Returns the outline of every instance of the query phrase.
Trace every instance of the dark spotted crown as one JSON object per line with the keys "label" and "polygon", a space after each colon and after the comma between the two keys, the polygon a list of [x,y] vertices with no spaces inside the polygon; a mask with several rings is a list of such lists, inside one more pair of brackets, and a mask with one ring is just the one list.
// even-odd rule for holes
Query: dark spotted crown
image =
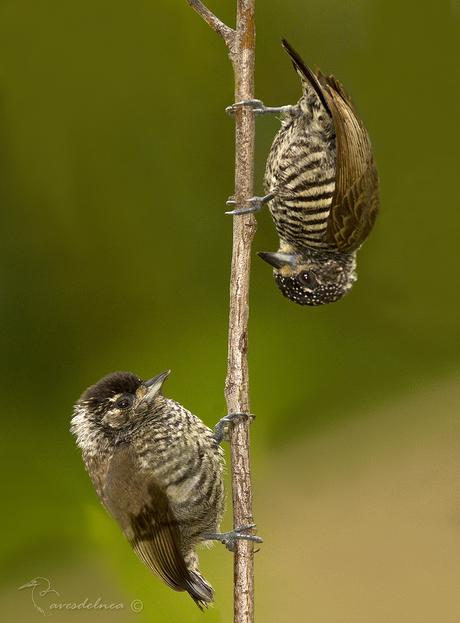
{"label": "dark spotted crown", "polygon": [[128,372],[114,372],[104,377],[95,384],[86,389],[78,401],[80,403],[86,403],[95,407],[100,404],[104,403],[115,395],[124,394],[134,394],[143,381],[138,377],[132,373]]}
{"label": "dark spotted crown", "polygon": [[334,302],[342,298],[348,291],[351,287],[354,280],[342,283],[333,282],[317,283],[313,285],[305,286],[305,279],[314,280],[309,273],[307,278],[304,272],[299,274],[293,277],[284,277],[279,274],[275,274],[275,279],[278,286],[284,296],[296,303],[301,305],[316,306]]}
{"label": "dark spotted crown", "polygon": [[347,254],[336,252],[329,252],[310,249],[305,249],[300,253],[270,253],[266,252],[258,254],[273,267],[275,280],[283,295],[299,305],[316,306],[331,303],[340,299],[349,291],[356,279],[355,266],[356,268],[355,253]]}

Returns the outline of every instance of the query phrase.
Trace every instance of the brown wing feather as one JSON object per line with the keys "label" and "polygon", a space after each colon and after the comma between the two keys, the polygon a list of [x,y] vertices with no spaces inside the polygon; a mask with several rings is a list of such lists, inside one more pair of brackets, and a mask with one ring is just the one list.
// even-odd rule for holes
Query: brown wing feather
{"label": "brown wing feather", "polygon": [[324,91],[333,119],[336,135],[336,182],[328,224],[327,234],[329,240],[341,251],[350,252],[359,248],[369,234],[376,220],[379,205],[378,186],[378,176],[370,142],[367,132],[357,117],[350,100],[342,86],[333,76],[325,77],[320,74],[319,79],[324,87]]}
{"label": "brown wing feather", "polygon": [[131,525],[134,534],[130,541],[132,546],[138,555],[151,570],[158,575],[172,588],[176,590],[186,590],[200,607],[211,601],[213,596],[211,587],[203,582],[202,578],[187,568],[184,558],[179,548],[180,540],[180,534],[177,522],[171,511],[169,503],[164,490],[152,479],[148,487],[152,502],[150,505],[146,505],[139,514],[131,516]]}
{"label": "brown wing feather", "polygon": [[187,568],[181,548],[181,538],[178,523],[172,512],[167,495],[151,473],[140,471],[129,449],[122,449],[113,456],[107,475],[102,498],[109,511],[120,524],[133,548],[144,563],[167,584],[175,590],[188,592],[200,608],[213,600],[212,588],[196,573]]}

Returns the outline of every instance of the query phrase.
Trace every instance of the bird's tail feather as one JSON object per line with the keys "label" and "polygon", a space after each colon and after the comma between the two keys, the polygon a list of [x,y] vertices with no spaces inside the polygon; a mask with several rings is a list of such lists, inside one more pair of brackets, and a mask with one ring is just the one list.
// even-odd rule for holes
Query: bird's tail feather
{"label": "bird's tail feather", "polygon": [[283,38],[282,43],[283,47],[289,55],[295,69],[302,80],[309,83],[315,91],[325,108],[329,111],[329,106],[324,95],[323,88],[318,78],[315,74],[305,63],[301,57],[287,41]]}
{"label": "bird's tail feather", "polygon": [[187,587],[186,589],[192,598],[201,610],[213,601],[214,594],[213,589],[197,571],[190,570],[190,578],[187,583]]}

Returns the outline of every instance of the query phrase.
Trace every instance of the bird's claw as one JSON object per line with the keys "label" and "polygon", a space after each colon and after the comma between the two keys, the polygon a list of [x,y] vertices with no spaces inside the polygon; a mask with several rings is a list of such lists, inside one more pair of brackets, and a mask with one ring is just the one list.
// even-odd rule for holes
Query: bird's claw
{"label": "bird's claw", "polygon": [[290,105],[275,107],[271,107],[265,106],[261,100],[257,99],[248,99],[237,102],[232,105],[227,107],[226,110],[227,114],[234,115],[239,108],[248,107],[257,115],[270,114],[295,114],[296,108],[295,106]]}
{"label": "bird's claw", "polygon": [[[239,215],[249,213],[254,213],[260,211],[262,207],[274,197],[275,192],[271,192],[264,196],[256,196],[249,199],[244,202],[248,206],[225,212],[225,214],[230,215]],[[231,206],[236,205],[236,200],[234,196],[230,196],[226,203],[227,206]]]}
{"label": "bird's claw", "polygon": [[244,413],[230,413],[217,422],[214,428],[214,438],[219,445],[223,440],[228,441],[228,429],[230,424],[239,419],[246,419],[250,421],[254,420],[255,418],[254,414]]}
{"label": "bird's claw", "polygon": [[243,100],[235,103],[225,109],[227,114],[234,115],[238,109],[244,107],[248,107],[252,109],[255,114],[264,114],[266,108],[262,101],[257,99],[249,99],[247,100]]}
{"label": "bird's claw", "polygon": [[246,531],[255,529],[256,525],[254,523],[249,525],[236,528],[232,531],[221,533],[208,533],[203,535],[203,540],[215,540],[221,542],[229,551],[234,552],[235,544],[237,540],[245,540],[257,543],[262,543],[263,539],[258,536],[250,534],[244,534]]}

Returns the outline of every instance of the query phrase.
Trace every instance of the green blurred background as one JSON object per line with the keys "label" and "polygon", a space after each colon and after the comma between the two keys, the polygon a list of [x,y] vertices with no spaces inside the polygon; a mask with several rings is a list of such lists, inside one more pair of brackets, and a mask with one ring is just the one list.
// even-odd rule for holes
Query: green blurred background
{"label": "green blurred background", "polygon": [[[212,425],[225,411],[223,384],[225,373],[231,219],[224,214],[226,197],[233,192],[233,121],[223,113],[234,97],[232,73],[223,44],[182,0],[0,0],[0,185],[2,225],[1,288],[2,477],[2,620],[28,622],[43,616],[32,604],[30,589],[17,588],[37,576],[46,577],[60,594],[43,596],[41,603],[95,600],[123,603],[121,611],[54,612],[54,621],[225,622],[231,621],[232,559],[221,546],[201,553],[201,568],[216,590],[216,605],[203,615],[186,595],[172,592],[142,566],[98,502],[68,429],[73,403],[84,388],[109,371],[127,368],[146,378],[168,367],[174,370],[165,390]],[[256,95],[270,105],[293,103],[300,96],[297,78],[279,44],[284,35],[309,61],[336,75],[350,92],[371,133],[381,178],[381,213],[377,227],[359,255],[359,280],[350,296],[339,303],[318,309],[293,306],[277,292],[268,266],[255,257],[252,275],[250,334],[251,408],[258,415],[252,431],[256,521],[265,541],[256,559],[258,621],[366,622],[457,623],[460,619],[459,578],[459,429],[456,418],[460,396],[458,257],[460,210],[453,188],[458,178],[459,1],[333,0],[318,2],[265,0],[258,2]],[[265,117],[257,121],[257,190],[261,190],[264,160],[279,121]],[[254,250],[276,250],[276,237],[269,213],[260,213]],[[234,1],[213,0],[211,8],[233,25]],[[142,613],[131,612],[131,600],[142,600]]]}

